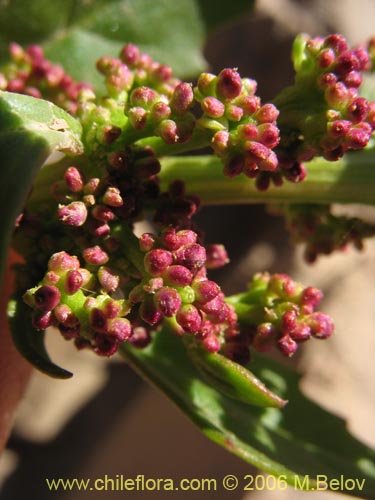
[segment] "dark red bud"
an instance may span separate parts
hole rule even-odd
[[[35,304],[38,309],[45,312],[53,310],[60,302],[61,295],[59,289],[54,286],[50,285],[44,285],[39,288],[34,294]]]

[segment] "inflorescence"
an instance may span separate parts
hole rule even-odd
[[[281,93],[272,103],[263,103],[256,95],[256,81],[241,77],[236,69],[228,68],[215,75],[208,73],[201,74],[195,87],[174,77],[170,67],[156,62],[133,45],[126,44],[118,57],[101,57],[96,67],[104,77],[107,96],[98,97],[89,85],[75,82],[62,68],[47,61],[40,47],[32,46],[25,50],[14,44],[10,47],[11,61],[0,75],[0,89],[49,99],[76,116],[82,124],[85,155],[46,187],[45,203],[33,203],[33,193],[17,223],[13,245],[24,252],[26,269],[33,269],[36,286],[27,285],[24,299],[31,309],[34,328],[39,331],[55,325],[66,339],[73,339],[78,348],[88,347],[101,355],[113,355],[124,340],[143,348],[152,340],[152,332],[164,326],[178,336],[191,335],[209,352],[219,352],[245,365],[249,360],[251,348],[263,352],[275,345],[285,356],[291,356],[300,344],[311,337],[326,338],[333,333],[333,320],[316,309],[323,296],[319,290],[293,282],[288,276],[262,273],[255,276],[246,293],[227,299],[217,283],[208,278],[207,270],[220,267],[229,261],[223,245],[205,245],[202,234],[192,218],[200,207],[199,197],[187,192],[183,182],[176,179],[163,194],[159,188],[160,155],[208,147],[223,161],[224,176],[233,177],[244,174],[255,182],[259,190],[267,189],[271,181],[278,187],[286,179],[297,183],[306,177],[304,162],[317,155],[335,161],[347,151],[367,147],[375,125],[375,104],[358,95],[363,72],[373,69],[373,40],[365,47],[350,49],[340,34],[323,38],[298,37],[294,47],[295,84]],[[322,245],[321,213],[317,215],[308,251],[312,261]],[[157,231],[135,237],[134,224],[146,214],[151,212]],[[306,224],[291,209],[289,219],[297,238]],[[332,235],[328,250],[336,244]]]

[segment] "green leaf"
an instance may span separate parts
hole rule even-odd
[[[11,233],[16,219],[30,189],[32,181],[37,172],[44,162],[53,151],[62,151],[73,154],[79,154],[83,152],[83,147],[80,141],[81,126],[74,118],[53,104],[42,100],[27,96],[0,91],[0,212],[2,216],[2,224],[0,234],[0,280]]]
[[[236,399],[247,404],[265,407],[282,407],[288,402],[283,400],[267,388],[253,373],[242,366],[217,353],[210,353],[201,347],[193,340],[187,343],[187,351],[193,362],[202,374],[206,381],[228,397]]]
[[[344,421],[321,408],[302,394],[299,388],[299,379],[297,375],[264,358],[256,358],[251,364],[252,372],[290,403],[283,409],[252,407],[228,397],[218,391],[203,379],[189,357],[181,340],[166,331],[160,331],[154,338],[150,346],[142,350],[137,350],[125,343],[120,347],[125,357],[136,370],[166,393],[208,437],[248,462],[274,476],[280,476],[292,486],[299,488],[316,488],[317,475],[324,475],[329,480],[343,477],[364,480],[363,489],[347,492],[363,498],[373,498],[375,494],[375,453],[348,433]],[[309,484],[304,479],[308,474]]]
[[[44,332],[37,331],[32,327],[31,316],[31,309],[22,301],[22,295],[19,293],[10,300],[8,305],[7,314],[12,335],[15,344],[20,353],[34,366],[51,377],[62,379],[66,379],[72,377],[72,373],[52,363],[44,347]]]

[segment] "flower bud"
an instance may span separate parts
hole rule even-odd
[[[61,296],[59,289],[54,286],[50,285],[44,285],[37,290],[34,295],[35,304],[38,309],[44,312],[51,311],[59,304]]]
[[[83,174],[82,174],[76,167],[72,166],[65,171],[64,178],[67,186],[69,190],[75,193],[77,193],[83,190],[83,187],[85,182]]]
[[[87,210],[85,204],[82,202],[76,201],[78,202],[73,202],[68,205],[60,206],[58,210],[58,219],[63,223],[74,227],[78,227],[82,226],[85,222],[87,217]]]
[[[202,323],[202,319],[197,308],[191,304],[187,304],[182,306],[180,310],[177,313],[176,317],[177,321],[184,331],[188,333],[196,333],[200,330]]]
[[[76,270],[72,270],[67,273],[66,280],[64,286],[65,290],[67,294],[72,295],[76,293],[81,287],[83,283],[83,279],[81,274],[80,271]]]
[[[179,265],[170,265],[163,274],[163,279],[167,285],[175,286],[184,287],[188,285],[191,285],[192,281],[192,274],[186,267]]]
[[[107,330],[108,335],[112,336],[116,338],[118,342],[122,342],[126,340],[130,337],[131,333],[131,324],[127,319],[123,318],[115,318],[108,321],[108,325]]]
[[[215,118],[219,118],[223,116],[224,115],[225,107],[223,103],[219,100],[213,97],[206,97],[202,100],[201,105],[202,109],[204,113],[210,117]]]
[[[221,291],[219,286],[213,281],[207,280],[203,280],[193,284],[193,288],[195,293],[196,299],[200,304],[204,304],[214,299],[219,293]]]
[[[206,259],[207,259],[205,264],[208,269],[216,269],[222,267],[229,262],[228,255],[224,246],[219,244],[211,244],[206,246]]]
[[[163,287],[155,293],[154,301],[158,311],[165,317],[172,317],[180,309],[181,305],[181,300],[180,296],[177,291],[173,288],[167,287]]]
[[[145,255],[144,260],[145,267],[147,272],[153,276],[161,276],[166,269],[173,263],[173,257],[170,251],[159,249],[153,249]]]
[[[216,92],[219,98],[226,99],[233,99],[239,96],[242,90],[242,81],[240,76],[238,72],[234,69],[227,68],[221,71],[217,77],[216,86]]]
[[[199,270],[204,264],[206,259],[206,253],[205,248],[198,244],[188,244],[181,247],[174,252],[175,262],[188,268],[190,271],[195,272]]]
[[[102,250],[97,244],[96,246],[89,248],[84,249],[83,252],[83,257],[87,263],[94,265],[102,265],[108,262],[109,258],[107,253]]]
[[[285,355],[289,357],[291,357],[296,351],[298,347],[297,343],[287,334],[281,337],[277,342],[278,347],[281,352]]]
[[[120,280],[120,277],[113,271],[109,268],[105,266],[101,266],[98,271],[98,279],[102,288],[107,292],[113,292],[118,288]]]
[[[175,87],[170,102],[170,106],[173,112],[178,115],[182,115],[186,113],[191,106],[194,100],[194,96],[191,84],[183,82]]]

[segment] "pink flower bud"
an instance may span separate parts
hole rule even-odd
[[[109,258],[107,253],[102,250],[97,244],[96,246],[89,248],[84,249],[83,252],[83,257],[87,263],[94,265],[102,265],[108,262]]]
[[[327,36],[324,41],[324,46],[333,48],[337,55],[349,49],[346,41],[344,37],[341,35],[337,34],[333,34],[331,35]]]
[[[166,103],[162,101],[157,101],[153,106],[150,113],[151,117],[155,122],[159,122],[161,121],[169,118],[171,114],[171,108]]]
[[[207,259],[205,264],[208,269],[216,269],[222,267],[229,262],[228,255],[224,246],[219,244],[211,244],[206,246],[206,259]]]
[[[154,246],[155,244],[155,237],[153,234],[149,233],[143,233],[140,238],[139,241],[140,250],[144,252],[150,251]]]
[[[334,328],[334,324],[331,318],[327,315],[323,313],[319,312],[315,312],[310,315],[307,322],[311,329],[311,334],[315,337],[320,339],[324,339],[332,335]]]
[[[155,293],[154,301],[156,306],[158,310],[163,316],[167,317],[171,317],[177,313],[181,306],[181,300],[180,296],[177,291],[173,288],[167,287],[163,287]]]
[[[279,130],[274,124],[270,123],[263,123],[258,128],[258,141],[264,145],[271,149],[276,147],[279,143],[280,139],[280,135]]]
[[[130,66],[136,66],[138,62],[140,57],[140,53],[139,49],[136,45],[132,44],[126,44],[122,49],[120,54],[121,60],[125,63]]]
[[[216,92],[219,98],[224,99],[233,99],[237,97],[241,94],[242,88],[242,81],[240,76],[238,72],[234,69],[227,68],[221,71],[217,77],[216,86]]]
[[[252,96],[248,95],[248,96],[241,95],[241,96],[236,99],[235,99],[234,103],[238,106],[243,109],[243,110],[246,115],[253,115],[260,107],[260,98],[256,96]]]
[[[179,139],[178,128],[176,122],[172,120],[169,119],[161,121],[156,130],[156,133],[163,139],[166,144],[173,144],[177,143]]]
[[[288,333],[289,335],[291,331],[296,327],[296,323],[297,317],[296,313],[293,309],[289,311],[285,312],[282,316],[281,320],[283,333]]]
[[[124,203],[120,193],[119,189],[115,187],[108,187],[106,191],[103,196],[103,202],[107,205],[113,207],[121,207]]]
[[[223,103],[219,100],[213,97],[206,97],[202,100],[201,105],[202,109],[204,113],[212,118],[219,118],[223,116],[224,115],[225,107]]]
[[[143,107],[139,107],[133,106],[135,107],[130,108],[128,112],[128,116],[130,124],[136,129],[138,130],[142,130],[147,124],[147,117],[148,113]]]
[[[229,132],[225,131],[219,131],[214,134],[214,135],[211,142],[211,145],[215,153],[219,156],[223,155],[227,152],[230,138],[230,136]]]
[[[320,68],[327,68],[334,62],[335,58],[335,52],[331,49],[325,49],[319,54],[318,59],[318,64]]]
[[[191,304],[186,304],[181,307],[176,316],[176,320],[186,333],[196,333],[200,330],[202,323],[202,319],[199,312],[197,308]]]
[[[82,174],[76,167],[72,166],[65,171],[64,178],[67,186],[69,190],[75,193],[77,193],[83,190],[83,187],[85,182],[83,174]]]
[[[204,338],[201,342],[202,347],[206,350],[211,353],[214,353],[219,351],[221,346],[220,341],[217,336],[213,335],[208,335],[204,337]]]
[[[63,223],[74,227],[78,227],[82,226],[85,222],[87,217],[87,210],[85,204],[82,202],[76,201],[78,202],[73,202],[68,205],[60,206],[58,210],[58,219]]]
[[[53,254],[49,260],[48,265],[48,269],[51,271],[58,272],[77,269],[77,271],[80,267],[80,263],[77,257],[71,256],[63,251],[58,253]]]
[[[108,335],[112,336],[116,338],[118,342],[123,342],[129,338],[131,334],[131,324],[127,319],[123,318],[115,318],[108,321],[108,326],[107,331]]]
[[[301,300],[304,305],[310,305],[314,308],[316,308],[322,300],[323,296],[322,292],[318,289],[314,287],[306,287],[302,292],[301,296]]]
[[[71,295],[77,292],[81,287],[83,283],[83,279],[81,274],[80,271],[76,270],[72,270],[67,273],[66,280],[64,286],[65,290],[67,294]]]
[[[296,351],[298,347],[297,343],[296,343],[288,334],[283,336],[277,341],[277,345],[280,351],[286,356],[291,357]]]
[[[359,123],[365,119],[369,110],[369,105],[366,98],[358,97],[351,102],[347,108],[346,112],[348,116],[353,123]]]
[[[364,148],[368,143],[370,139],[371,135],[368,131],[361,127],[352,127],[346,135],[344,139],[344,142],[347,148],[356,150]]]
[[[102,288],[107,292],[113,292],[118,288],[120,280],[119,276],[113,271],[109,268],[105,266],[103,266],[99,268],[98,273],[98,279]]]
[[[175,88],[170,101],[170,106],[173,112],[179,115],[185,114],[191,106],[193,102],[194,98],[192,87],[189,83],[182,82]]]
[[[343,80],[346,86],[349,87],[359,88],[362,83],[362,76],[360,72],[356,71],[352,71],[347,74]]]
[[[165,283],[169,285],[183,287],[189,285],[191,285],[192,281],[192,274],[186,267],[179,265],[170,265],[166,270],[163,275],[163,279]]]
[[[244,111],[241,107],[231,104],[229,104],[225,106],[225,116],[228,120],[237,122],[241,120],[243,116],[244,112]]]
[[[111,221],[113,220],[115,216],[112,210],[105,206],[101,205],[97,205],[92,209],[91,214],[94,218],[100,221],[105,222]]]
[[[198,244],[188,244],[181,247],[174,252],[175,262],[188,268],[190,271],[195,272],[199,270],[204,264],[206,259],[206,252],[204,247]]]
[[[132,106],[140,107],[148,110],[151,109],[152,105],[157,101],[159,97],[156,91],[150,88],[145,86],[140,86],[142,87],[138,87],[131,93],[130,100]]]
[[[221,291],[219,286],[213,281],[207,280],[203,280],[193,284],[193,288],[195,293],[196,299],[200,304],[204,304],[214,299],[219,293]]]
[[[173,257],[170,251],[159,249],[153,249],[145,255],[144,261],[145,267],[147,272],[153,276],[161,276],[164,272],[173,262]]]
[[[279,115],[279,111],[278,110],[273,104],[268,103],[264,105],[257,111],[255,116],[259,123],[267,123],[267,122],[271,123],[276,121]]]
[[[334,138],[341,137],[345,136],[346,134],[349,130],[351,126],[351,122],[347,120],[336,120],[328,124],[328,134],[329,136]]]
[[[302,324],[304,323],[296,325],[296,326],[290,333],[291,338],[296,341],[298,342],[302,342],[308,340],[311,336],[311,330],[309,326],[305,324]]]

